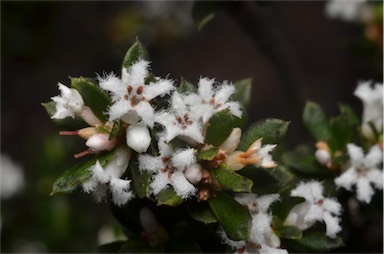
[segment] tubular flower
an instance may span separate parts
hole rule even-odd
[[[326,226],[326,235],[332,238],[335,238],[337,233],[341,231],[340,220],[339,216],[341,213],[341,205],[336,200],[329,198],[325,198],[323,195],[323,187],[321,183],[316,181],[305,183],[301,183],[294,189],[290,192],[292,197],[303,197],[305,201],[293,207],[289,213],[285,221],[285,225],[295,226],[301,230],[305,230],[314,225],[316,221],[323,221]]]
[[[350,191],[352,190],[352,186],[356,186],[357,199],[361,201],[369,204],[374,193],[372,185],[378,189],[383,189],[383,176],[382,172],[379,168],[383,158],[383,153],[379,146],[379,145],[372,146],[366,156],[364,156],[364,153],[361,147],[359,147],[353,144],[348,144],[347,147],[348,151],[351,161],[351,166],[341,175],[335,179],[335,182],[338,187],[342,187]]]
[[[135,124],[140,121],[149,126],[152,127],[154,122],[154,110],[149,101],[158,96],[167,94],[175,89],[171,80],[156,78],[155,82],[151,82],[147,85],[145,81],[149,74],[149,62],[144,60],[139,60],[128,69],[123,67],[122,74],[122,79],[118,79],[113,73],[104,78],[99,78],[101,88],[111,92],[111,97],[114,103],[110,108],[108,113],[110,121],[120,119],[129,124]]]

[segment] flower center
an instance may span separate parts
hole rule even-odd
[[[136,88],[136,89],[131,86],[132,85],[128,85],[127,89],[127,93],[124,97],[125,100],[129,100],[132,107],[136,106],[140,101],[143,101],[147,99],[143,96],[144,86],[141,85]]]
[[[184,130],[189,126],[193,124],[193,122],[194,121],[190,120],[188,112],[187,114],[186,112],[183,116],[177,115],[175,117],[176,120],[182,130]]]

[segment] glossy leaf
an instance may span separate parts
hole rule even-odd
[[[200,160],[212,161],[216,156],[218,152],[219,149],[215,147],[213,147],[209,149],[201,152],[198,154],[197,159]]]
[[[212,116],[209,121],[207,125],[207,130],[205,140],[206,143],[217,147],[223,143],[228,137],[232,131],[233,128],[242,126],[242,119],[239,118],[233,115],[227,110],[222,110]]]
[[[169,188],[164,189],[161,191],[156,195],[157,197],[158,205],[179,206],[183,201],[183,199],[177,195],[173,188],[169,187]]]
[[[51,195],[58,193],[71,193],[79,187],[85,182],[91,178],[92,174],[90,168],[96,164],[98,160],[103,168],[111,159],[113,155],[114,151],[110,151],[112,152],[108,152],[94,156],[93,158],[70,169],[66,171],[54,182],[53,189]]]
[[[235,241],[244,240],[248,239],[249,237],[251,226],[251,217],[247,209],[241,205],[230,195],[224,191],[222,191],[217,193],[217,197],[208,199],[208,203],[213,213],[218,220],[221,225],[229,238]]]
[[[289,122],[284,121],[279,119],[267,119],[256,122],[252,125],[249,129],[245,131],[241,137],[239,145],[237,149],[241,151],[246,151],[253,142],[260,138],[263,138],[263,144],[275,144],[280,142],[285,136],[288,128]]]
[[[292,226],[285,226],[282,221],[278,218],[274,216],[273,219],[273,227],[274,231],[277,235],[279,238],[290,239],[300,239],[302,236],[302,231],[296,227]]]
[[[331,139],[332,137],[332,133],[328,120],[328,118],[325,113],[322,109],[317,103],[311,102],[307,102],[303,114],[303,120],[304,124],[310,133],[313,138],[317,141],[327,141]]]
[[[289,247],[293,248],[298,251],[311,252],[327,252],[338,248],[344,246],[343,240],[339,237],[332,239],[328,237],[323,233],[317,232],[304,232],[302,237],[300,239],[294,240],[286,240],[285,242]]]
[[[223,187],[232,191],[237,192],[251,192],[252,186],[253,186],[253,182],[249,179],[237,173],[225,164],[223,163],[213,170],[213,173],[216,178],[222,187]]]
[[[146,171],[140,171],[136,155],[134,158],[132,158],[129,164],[129,171],[131,175],[133,184],[133,189],[134,187],[135,192],[139,198],[149,198],[150,196],[150,189],[149,184],[151,177],[150,173]]]
[[[128,68],[132,66],[135,63],[140,60],[149,60],[149,55],[147,49],[142,45],[138,39],[136,39],[136,41],[127,51],[122,63],[122,68]]]
[[[318,163],[314,155],[315,151],[311,148],[305,145],[301,145],[294,150],[285,153],[282,157],[283,163],[287,166],[291,168],[296,172],[304,176],[320,177],[322,178],[331,176],[330,171],[326,168]]]
[[[112,129],[109,136],[109,140],[113,139],[119,136],[123,135],[123,131],[124,131],[121,125],[118,121],[117,121],[113,122],[113,124]]]
[[[182,94],[185,93],[196,93],[198,91],[197,86],[196,86],[193,84],[182,78],[180,82],[180,84],[177,90],[178,92]]]
[[[82,128],[88,126],[88,124],[84,122],[81,118],[77,118],[67,117],[63,119],[51,119],[56,125],[64,129],[69,129],[74,130]],[[55,114],[56,110],[56,103],[53,101],[49,101],[51,102],[41,104],[45,109],[48,115],[51,117]]]
[[[94,80],[88,78],[80,77],[78,78],[71,78],[71,86],[79,92],[83,98],[85,105],[89,107],[93,112],[101,121],[106,122],[107,120],[106,113],[108,109],[111,104],[111,100],[109,96],[100,88]]]
[[[234,85],[236,89],[236,92],[231,96],[232,100],[238,101],[246,108],[248,107],[250,102],[251,96],[252,83],[252,79],[250,78],[246,78],[248,79],[244,79],[234,82]]]
[[[217,222],[217,219],[209,207],[206,202],[199,202],[201,203],[192,204],[188,206],[188,212],[189,214],[192,218],[205,224],[208,224]]]

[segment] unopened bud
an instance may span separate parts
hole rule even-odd
[[[82,138],[87,140],[88,139],[92,136],[98,133],[96,129],[97,128],[91,127],[86,127],[88,128],[84,128],[78,131],[78,135]]]
[[[203,170],[200,164],[196,163],[189,167],[188,167],[184,173],[187,180],[193,184],[196,184],[200,182],[203,176]]]
[[[78,113],[83,120],[91,126],[102,125],[103,123],[93,112],[89,107],[86,106],[82,108],[81,112]]]
[[[220,149],[224,151],[229,154],[230,153],[232,153],[237,147],[240,141],[241,133],[242,133],[240,128],[234,128],[231,133],[225,141],[220,145]]]
[[[131,157],[131,151],[128,147],[122,146],[118,148],[117,148],[114,153],[112,158],[105,167],[105,172],[109,175],[119,178],[123,175],[127,168]]]
[[[229,167],[235,171],[239,170],[245,167],[245,164],[242,163],[243,159],[239,156],[245,153],[240,151],[236,151],[232,153],[225,159],[225,162]]]
[[[151,211],[151,210],[146,207],[143,207],[140,211],[140,215],[139,213],[140,219],[140,223],[145,232],[149,234],[150,235],[155,233],[157,229],[158,225],[156,219]]]
[[[113,149],[115,147],[116,141],[115,139],[109,140],[109,134],[99,133],[93,135],[87,140],[86,144],[91,150],[98,151],[102,151],[106,150],[109,151]]]
[[[323,165],[328,165],[331,160],[331,156],[329,152],[329,151],[322,149],[318,149],[317,151],[316,149],[315,156],[316,158],[319,163]]]
[[[151,137],[149,132],[147,128],[143,125],[132,125],[126,129],[126,141],[128,146],[134,150],[139,153],[146,152],[151,142]]]

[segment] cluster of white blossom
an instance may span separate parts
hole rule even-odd
[[[325,14],[330,18],[338,18],[340,19],[348,22],[359,21],[364,18],[364,15],[368,15],[368,13],[365,13],[372,10],[368,9],[367,0],[330,0],[326,2],[325,9]]]
[[[79,157],[92,153],[111,150],[118,147],[113,159],[103,168],[98,161],[91,169],[92,176],[83,186],[85,192],[94,194],[98,201],[102,200],[109,191],[116,205],[123,205],[134,196],[130,188],[130,180],[120,179],[126,170],[133,150],[138,153],[139,171],[148,172],[151,176],[150,191],[155,196],[163,190],[170,187],[174,189],[177,195],[185,199],[198,194],[197,185],[207,177],[206,171],[198,162],[196,158],[196,150],[210,149],[211,145],[205,143],[205,137],[209,120],[215,113],[226,110],[238,118],[242,118],[242,111],[239,102],[230,99],[235,91],[234,85],[226,81],[222,84],[217,84],[214,79],[200,78],[197,88],[197,92],[177,92],[177,87],[172,80],[151,76],[149,68],[149,62],[145,60],[139,60],[128,68],[123,67],[121,78],[112,73],[103,77],[98,77],[100,88],[108,93],[112,103],[105,115],[109,121],[105,123],[98,119],[89,107],[85,105],[83,98],[77,90],[58,84],[62,95],[51,98],[56,104],[56,111],[51,119],[63,119],[67,117],[82,118],[90,127],[75,131],[62,131],[60,135],[78,135],[86,140],[87,150],[74,156]],[[259,167],[272,168],[277,166],[269,153],[274,149],[275,145],[262,145],[262,138],[255,141],[247,151],[235,151],[240,140],[241,134],[241,128],[235,128],[219,148],[219,153],[223,156],[220,160],[224,161],[234,170],[238,170],[249,164],[253,164]],[[125,143],[118,138],[110,136],[115,122],[120,123],[125,132]],[[186,148],[174,149],[168,144],[176,137],[188,144]],[[169,98],[167,106],[157,106],[156,101],[165,97]],[[159,148],[157,154],[147,152],[152,143]],[[155,126],[159,131],[153,132]]]

